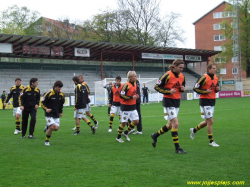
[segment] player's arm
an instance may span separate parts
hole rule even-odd
[[[87,84],[84,84],[88,93],[89,96],[90,92],[89,88]]]
[[[40,101],[40,91],[37,87],[36,103],[37,106],[35,106],[36,110],[38,108]]]
[[[19,99],[19,106],[22,107],[23,107],[25,99],[26,99],[26,88],[25,88],[20,92]]]
[[[109,102],[109,104],[111,104],[112,106],[113,100],[113,87],[112,87],[108,98]]]
[[[215,91],[216,93],[220,91],[220,87],[219,82],[218,80],[216,86]]]
[[[48,103],[50,91],[49,91],[46,93],[45,94],[42,99],[41,106],[45,111],[48,109],[47,105],[48,107]]]
[[[196,84],[195,84],[193,89],[196,93],[201,94],[206,94],[209,92],[205,89],[201,89],[201,88],[206,82],[206,78],[207,77],[203,76],[201,78],[197,80]]]
[[[8,95],[5,100],[4,103],[5,104],[7,104],[10,98],[13,96],[13,92],[11,91],[13,91],[11,87],[9,94],[8,92]]]
[[[63,93],[61,92],[60,94],[62,98],[61,98],[60,102],[61,100],[59,108],[59,113],[62,114],[63,112],[63,106],[65,102],[65,97]]]
[[[186,82],[185,81],[185,77],[183,75],[183,80],[182,84],[180,88],[180,92],[184,92],[185,90],[185,86]]]
[[[170,77],[168,76],[171,76],[167,73],[165,73],[158,81],[154,88],[155,88],[156,91],[163,94],[169,94],[171,93],[169,88],[164,88],[165,84],[168,82]]]
[[[132,96],[128,96],[127,93],[129,89],[129,86],[125,83],[122,88],[120,94],[120,98],[128,100],[130,99],[134,99],[133,98]]]
[[[79,105],[79,103],[81,100],[81,86],[79,83],[77,86],[76,84],[75,91],[75,106]]]

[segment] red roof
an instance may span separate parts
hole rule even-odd
[[[56,26],[60,27],[61,29],[66,30],[71,33],[76,32],[78,31],[74,28],[75,27],[70,24],[67,24],[61,21],[55,20],[48,18],[43,17],[43,19],[44,19],[49,22]]]

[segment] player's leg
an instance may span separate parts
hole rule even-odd
[[[22,134],[21,138],[25,138],[26,133],[27,129],[28,123],[29,112],[24,110],[23,112],[22,119]]]
[[[116,113],[117,111],[117,107],[112,105],[111,107],[110,116],[109,124],[109,128],[108,132],[112,132],[113,121]]]
[[[22,113],[22,109],[21,111],[20,107],[17,107],[13,109],[15,117],[16,128],[14,132],[15,135],[21,133],[20,122],[21,121],[20,118]]]
[[[94,115],[90,113],[92,112],[90,112],[91,110],[90,104],[87,104],[86,107],[86,113],[88,117],[90,117],[93,122],[94,122],[96,130],[98,127],[98,121],[96,120]]]
[[[162,127],[158,132],[151,134],[152,142],[153,147],[156,147],[157,139],[159,136],[169,131],[172,127],[171,120],[170,122],[169,117],[168,113],[169,115],[171,111],[170,112],[169,107],[164,107],[164,118],[169,121],[168,122],[166,125],[162,126]]]
[[[137,110],[133,110],[133,111],[126,112],[128,113],[128,118],[131,119],[132,122],[129,125],[124,133],[122,133],[123,137],[124,135],[126,139],[128,141],[130,141],[129,137],[128,136],[129,132],[132,131],[139,122],[139,116]]]
[[[36,118],[37,110],[36,109],[32,109],[30,112],[31,119],[30,120],[29,134],[29,138],[32,139],[36,138],[34,136],[35,127],[36,123]]]
[[[137,132],[132,133],[135,134],[142,134],[142,120],[141,116],[140,103],[137,103],[136,105],[136,109],[139,117],[139,121],[136,127],[137,127]]]
[[[84,116],[84,117],[81,118],[87,123],[87,125],[91,126],[90,127],[93,135],[94,133],[95,135],[95,131],[96,129],[95,128],[91,123],[89,119]]]

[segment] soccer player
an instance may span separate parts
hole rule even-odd
[[[5,107],[4,102],[6,98],[6,92],[4,90],[1,96],[3,106],[3,110],[5,110]]]
[[[109,83],[104,86],[105,89],[106,87],[108,94],[108,96],[111,92],[111,89],[113,84],[111,80]],[[111,108],[112,107],[108,106],[108,116],[110,116],[110,112]]]
[[[155,86],[155,90],[163,94],[163,99],[162,103],[164,108],[164,117],[167,121],[168,119],[168,124],[163,126],[158,132],[151,134],[152,140],[153,138],[152,143],[153,147],[156,147],[157,138],[161,135],[171,130],[172,137],[175,147],[175,152],[178,153],[188,153],[182,149],[179,144],[178,129],[179,125],[177,115],[178,117],[179,108],[180,104],[181,92],[184,92],[185,88],[185,78],[181,72],[182,72],[184,67],[184,63],[181,59],[176,59],[176,61],[175,59],[170,67],[169,66],[170,71],[168,71],[162,76],[160,78]]]
[[[131,134],[133,131],[133,134],[143,134],[142,131],[142,123],[141,112],[140,108],[141,102],[141,95],[140,88],[140,84],[138,80],[136,80],[137,89],[137,93],[139,96],[139,98],[137,98],[136,103],[136,109],[138,113],[139,119],[139,121],[137,125],[136,124],[137,131],[135,132],[134,133],[135,129],[133,129],[127,134]],[[128,124],[129,124],[132,122],[129,120]]]
[[[112,132],[113,118],[114,120],[115,114],[118,114],[120,121],[121,116],[120,105],[121,98],[120,97],[120,92],[123,85],[122,83],[121,85],[121,77],[119,76],[117,76],[115,80],[115,84],[111,87],[111,91],[109,95],[109,106],[111,109],[110,115],[109,128],[108,132]]]
[[[89,97],[90,91],[88,86],[86,82],[84,82],[83,75],[79,75],[78,77],[81,84],[84,84],[85,87],[87,87],[88,94],[88,98],[86,108],[86,112],[87,116],[91,118],[95,125],[95,129],[99,128],[98,127],[98,122],[95,118],[93,114],[90,113],[91,108],[90,105],[90,101]],[[76,130],[76,127],[72,129],[72,130]]]
[[[16,78],[15,81],[15,85],[12,87],[11,88],[5,101],[4,100],[4,105],[6,108],[8,101],[9,103],[10,98],[13,97],[13,116],[15,116],[16,130],[15,128],[14,134],[16,135],[20,133],[21,133],[20,124],[20,116],[22,115],[22,111],[19,106],[19,100],[18,100],[20,93],[25,87],[22,85],[21,84],[21,80],[20,78]]]
[[[139,118],[138,113],[136,109],[136,99],[140,98],[139,97],[139,95],[137,93],[137,86],[136,84],[137,76],[135,71],[129,71],[127,74],[128,82],[125,83],[122,88],[120,93],[121,101],[121,109],[122,113],[121,118],[121,123],[118,130],[118,135],[116,139],[119,143],[123,143],[124,142],[121,138],[121,134],[122,135],[126,138],[127,141],[131,141],[130,140],[128,136],[128,132],[130,132],[138,123],[139,122]],[[123,130],[128,121],[128,119],[132,119],[132,123],[130,124],[125,132],[123,132]]]
[[[59,117],[62,117],[63,110],[63,105],[65,101],[65,98],[63,93],[61,90],[63,86],[63,83],[60,81],[56,81],[54,84],[53,89],[52,89],[46,93],[42,99],[41,107],[45,110],[45,118],[47,122],[47,127],[45,144],[46,146],[50,146],[50,142],[49,142],[52,132],[52,131],[56,131],[58,130],[60,125],[60,121]]]
[[[20,108],[22,111],[22,134],[21,138],[25,138],[26,133],[28,124],[28,121],[29,115],[31,116],[29,132],[29,134],[28,138],[33,139],[35,138],[33,134],[35,129],[36,119],[37,109],[39,105],[40,99],[40,91],[38,87],[38,79],[36,78],[31,78],[30,81],[30,85],[24,88],[20,94],[19,99],[19,104]]]
[[[143,98],[143,106],[145,103],[145,101],[148,105],[148,93],[149,91],[148,86],[147,88],[145,82],[143,88],[142,86]]]
[[[207,126],[207,130],[209,142],[209,145],[215,147],[219,147],[219,146],[213,139],[213,137],[212,126],[214,122],[213,118],[216,95],[216,94],[220,89],[218,82],[218,79],[216,75],[216,65],[214,64],[209,64],[207,67],[207,74],[204,74],[196,83],[193,90],[199,94],[200,94],[200,102],[201,117],[206,121],[202,121],[199,125],[194,128],[190,128],[191,133],[190,137],[193,141],[195,133],[206,126]]]
[[[89,91],[87,86],[83,83],[80,82],[79,77],[75,76],[72,79],[76,86],[75,89],[75,103],[74,114],[76,126],[76,132],[72,135],[76,135],[80,134],[80,119],[83,119],[90,127],[92,131],[92,134],[95,134],[95,128],[91,123],[85,116],[86,109],[88,102],[88,95]]]

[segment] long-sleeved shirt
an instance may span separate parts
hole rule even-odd
[[[160,93],[165,94],[170,94],[170,90],[172,89],[168,88],[164,88],[165,85],[169,83],[168,82],[170,78],[170,76],[168,72],[167,72],[163,75],[162,75],[158,81],[158,82],[155,86],[155,90]],[[180,99],[175,99],[164,97],[163,96],[163,101],[162,103],[164,107],[177,107],[177,109],[180,105]],[[185,77],[183,76],[184,78],[182,83],[180,83],[181,85],[185,87]],[[171,70],[175,77],[178,78],[179,78],[179,75]],[[181,92],[183,92],[182,90]]]
[[[41,105],[42,107],[45,111],[45,116],[49,117],[58,118],[59,118],[59,114],[63,112],[63,105],[65,101],[65,98],[63,92],[61,91],[58,93],[52,89],[49,91],[43,96]],[[52,109],[51,112],[47,113],[46,110],[48,109]]]
[[[13,98],[13,107],[19,107],[19,99],[20,93],[25,87],[22,85],[18,86],[14,85],[15,86],[11,87],[10,92],[9,92],[7,97],[5,101],[4,102],[4,103],[8,103],[8,102],[12,96]]]
[[[35,105],[39,105],[40,99],[40,91],[38,87],[33,88],[30,86],[26,86],[28,87],[24,88],[20,94],[19,99],[19,104],[20,108],[22,105],[24,108],[24,110],[28,111],[32,110],[35,106]]]
[[[78,83],[77,85],[76,83],[75,92],[75,108],[80,109],[86,108],[86,106],[88,103],[89,98],[88,97],[88,90],[86,85],[82,83]]]
[[[201,76],[203,77],[199,78],[194,86],[193,90],[197,93],[200,94],[208,94],[207,89],[202,89],[202,86],[206,84],[206,78],[205,76]],[[215,99],[210,99],[200,98],[200,106],[215,106]],[[207,74],[212,80],[214,79],[214,75],[212,74],[207,73]],[[216,86],[219,86],[219,83],[217,82]]]

